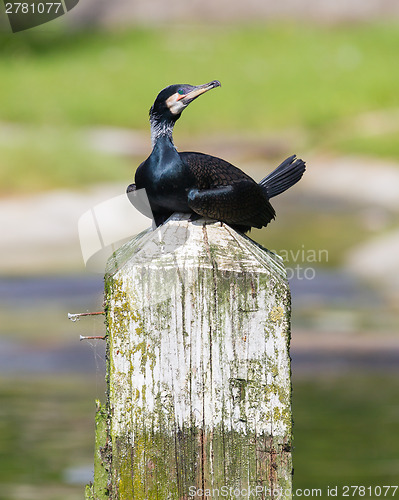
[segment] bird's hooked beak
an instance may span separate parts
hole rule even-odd
[[[185,94],[178,96],[177,101],[186,106],[199,96],[212,89],[221,86],[221,84],[218,80],[214,80],[214,81],[201,85],[195,87]]]

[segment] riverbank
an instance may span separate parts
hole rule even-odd
[[[394,295],[399,294],[399,269],[397,259],[399,248],[398,228],[396,222],[399,209],[397,190],[399,183],[399,166],[393,162],[353,157],[308,156],[307,161],[307,170],[301,182],[292,190],[273,200],[278,215],[268,228],[250,233],[252,237],[268,247],[276,250],[293,248],[297,245],[308,248],[312,241],[317,241],[317,232],[326,230],[324,219],[319,215],[326,214],[337,239],[342,238],[338,228],[345,230],[345,225],[351,223],[362,238],[353,237],[341,251],[342,255],[336,255],[337,249],[333,244],[334,240],[326,240],[328,259],[324,264],[331,265],[331,260],[339,261],[345,270],[371,282],[375,282],[380,288]],[[117,183],[92,186],[78,190],[58,190],[16,197],[0,198],[0,225],[2,236],[2,243],[0,247],[0,275],[28,275],[85,271],[78,234],[78,221],[83,214],[97,205],[118,196],[124,196],[125,185]],[[257,160],[240,163],[241,167],[257,180],[274,166]],[[301,210],[306,212],[305,223],[298,234],[293,217],[295,212],[299,224],[303,217],[299,218]],[[286,237],[292,233],[291,241]]]

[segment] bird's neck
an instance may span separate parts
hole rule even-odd
[[[161,137],[165,137],[169,138],[173,145],[173,130],[175,121],[165,120],[158,119],[155,115],[150,117],[152,147],[154,147],[156,143]]]

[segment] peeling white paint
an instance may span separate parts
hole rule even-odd
[[[220,427],[245,434],[252,433],[284,438],[291,434],[290,383],[290,363],[288,349],[289,323],[289,290],[285,278],[285,272],[280,259],[227,226],[207,221],[188,222],[187,217],[176,215],[166,225],[140,236],[120,249],[116,254],[110,268],[118,261],[119,270],[107,279],[110,286],[109,331],[112,363],[110,404],[112,408],[112,435],[133,435],[135,429],[142,426],[165,432],[193,425],[210,430]]]

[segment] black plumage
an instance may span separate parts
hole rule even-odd
[[[131,202],[141,211],[146,212],[132,194],[141,189],[145,189],[150,204],[152,215],[157,225],[161,224],[175,212],[188,213],[225,222],[244,233],[253,227],[260,228],[266,226],[275,216],[275,212],[268,199],[281,193],[300,180],[305,169],[305,163],[294,155],[288,158],[278,167],[258,184],[252,178],[236,167],[222,159],[205,154],[193,152],[178,152],[173,143],[172,135],[174,124],[188,104],[205,92],[221,85],[217,80],[207,84],[198,86],[184,85],[173,85],[161,90],[150,110],[150,118],[153,147],[151,155],[138,167],[135,177],[135,184],[131,184],[127,190]]]

